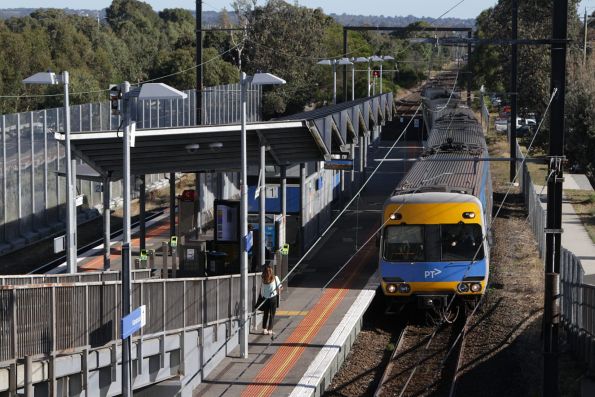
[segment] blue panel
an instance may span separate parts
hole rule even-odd
[[[286,200],[287,204],[287,212],[293,214],[298,214],[300,211],[300,190],[299,186],[287,186],[287,196]],[[280,189],[280,185],[266,185],[269,187],[277,187],[279,190],[277,197],[273,198],[266,198],[265,203],[266,213],[281,213]],[[255,198],[255,194],[256,186],[248,186],[248,213],[257,213],[259,210],[259,198]]]
[[[126,316],[122,318],[121,323],[122,340],[128,337],[134,333],[140,330],[142,326],[142,322],[144,315],[143,311],[145,310],[145,306],[140,306],[134,310]]]
[[[398,277],[402,279],[406,282],[439,282],[460,281],[465,277],[475,277],[480,276],[485,277],[486,273],[486,260],[484,259],[472,263],[468,261],[462,262],[401,262],[403,263],[380,261],[380,271],[381,277]]]

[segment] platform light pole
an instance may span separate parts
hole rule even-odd
[[[318,65],[328,65],[332,66],[333,80],[333,98],[332,103],[335,104],[337,103],[337,74],[336,70],[337,60],[333,59],[327,59],[317,62]]]
[[[383,62],[394,60],[394,57],[393,57],[389,55],[384,55],[386,56],[382,56],[382,61],[380,64],[380,92],[382,95],[383,89]]]
[[[354,63],[366,63],[368,66],[367,73],[367,95],[370,96],[370,63],[369,58],[365,57],[358,57],[353,60]]]
[[[352,80],[351,84],[352,84],[351,94],[352,100],[354,100],[355,92],[355,67],[353,62],[348,58],[342,58],[336,61],[336,65],[341,65],[346,67],[347,65],[351,65],[352,75]]]
[[[52,85],[62,84],[64,88],[64,125],[66,168],[66,207],[67,211],[66,218],[66,251],[67,269],[68,273],[76,273],[77,269],[77,236],[76,209],[74,196],[75,192],[74,188],[76,177],[73,173],[72,166],[72,160],[70,136],[70,118],[69,95],[69,72],[64,70],[60,76],[52,72],[39,72],[21,81],[25,84]]]
[[[247,101],[247,92],[248,84],[257,85],[275,85],[286,84],[285,80],[269,73],[257,73],[253,76],[247,76],[245,72],[241,72],[240,87],[241,133],[241,174],[240,191],[241,195],[240,200],[240,248],[241,252],[240,257],[240,283],[241,287],[240,296],[241,315],[240,322],[240,353],[243,358],[248,358],[248,335],[249,331],[248,316],[248,245],[248,208],[247,163],[246,111]]]
[[[123,106],[123,210],[123,221],[122,264],[122,319],[131,312],[131,256],[130,252],[131,246],[131,232],[130,189],[131,175],[130,149],[133,145],[133,132],[135,123],[131,123],[130,103],[132,98],[140,100],[179,99],[185,99],[188,95],[162,83],[148,83],[131,90],[130,83],[126,81],[120,87],[122,92]],[[130,366],[131,360],[131,342],[130,336],[122,340],[122,396],[127,397],[132,395],[131,370]]]
[[[376,63],[380,63],[380,67],[381,69],[380,73],[380,77],[382,77],[382,65],[383,59],[382,57],[377,55],[374,55],[368,59],[370,59],[370,62]],[[375,93],[375,79],[374,81],[374,95]],[[382,84],[382,83],[383,82],[379,83]],[[368,96],[370,96],[369,94]]]

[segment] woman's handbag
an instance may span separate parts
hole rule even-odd
[[[274,298],[275,298],[275,302],[277,309],[280,305],[280,291],[277,283],[276,276],[275,279],[275,290],[277,293]]]
[[[258,311],[256,310],[263,311],[264,309],[264,298],[263,296],[259,294],[258,298],[255,304],[254,311]]]

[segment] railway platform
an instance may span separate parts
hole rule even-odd
[[[233,349],[201,383],[194,391],[194,396],[301,396],[320,395],[330,383],[334,375],[348,354],[363,321],[363,315],[374,297],[378,284],[376,269],[378,251],[375,242],[374,233],[379,226],[382,203],[405,172],[403,162],[386,162],[381,165],[376,174],[364,189],[359,200],[354,200],[345,213],[332,227],[313,254],[306,257],[289,282],[289,288],[285,288],[277,314],[273,336],[263,334],[260,319],[252,326],[249,341],[249,355],[247,359],[241,358],[239,348]],[[372,153],[375,158],[382,158],[390,147],[380,142]],[[406,157],[412,149],[401,148],[392,151],[390,158]],[[378,163],[371,162],[366,170],[369,174]],[[156,387],[149,395],[159,395]]]

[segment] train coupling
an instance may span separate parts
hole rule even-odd
[[[419,295],[417,300],[417,304],[418,308],[424,309],[439,308],[447,307],[448,303],[448,295]]]

